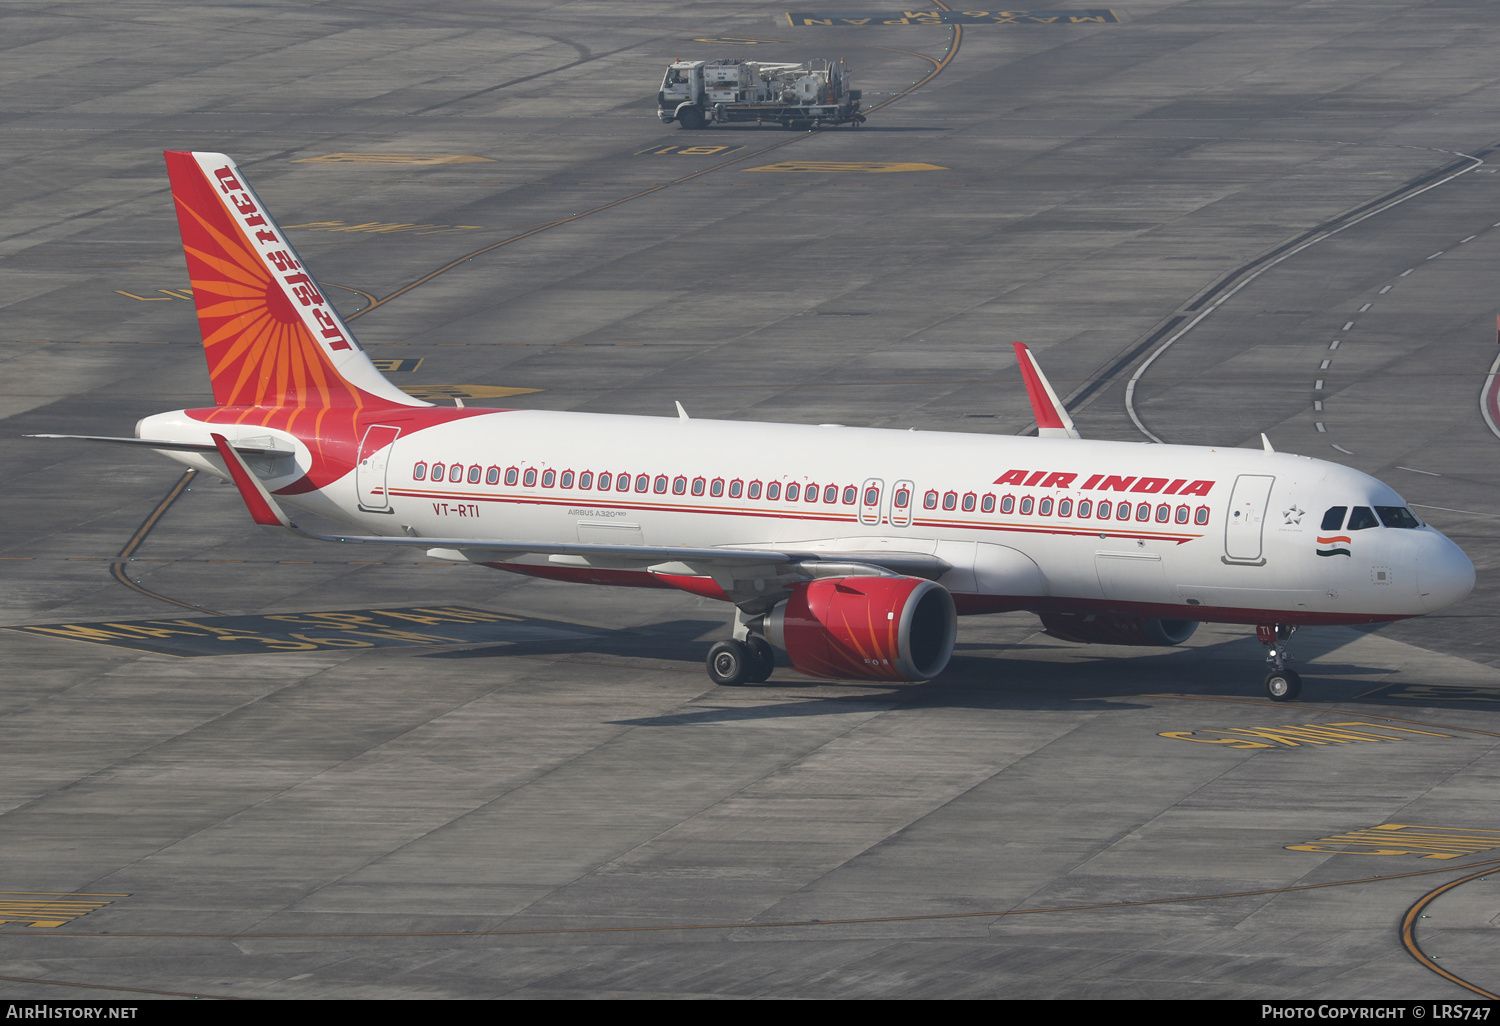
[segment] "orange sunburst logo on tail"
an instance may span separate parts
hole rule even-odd
[[[403,403],[393,395],[373,395],[345,378],[339,363],[368,365],[358,345],[252,191],[241,179],[234,163],[218,154],[167,152],[167,163],[216,404],[220,406],[322,409]]]

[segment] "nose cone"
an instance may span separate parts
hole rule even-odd
[[[1435,612],[1457,603],[1469,594],[1475,584],[1475,571],[1472,562],[1454,542],[1435,530],[1425,531],[1418,561],[1418,587],[1420,602],[1425,612]]]

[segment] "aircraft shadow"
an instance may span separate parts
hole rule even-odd
[[[660,716],[614,721],[622,725],[670,726],[867,712],[877,708],[961,708],[1017,711],[1137,709],[1147,705],[1133,698],[1168,695],[1264,701],[1262,648],[1251,636],[1191,647],[1148,649],[1030,642],[960,643],[943,674],[927,683],[820,680],[796,674],[782,653],[777,653],[777,669],[769,681],[718,690],[724,703]],[[515,642],[425,653],[420,658],[443,660],[501,659],[512,657],[587,655],[701,666],[724,624],[718,620],[680,619],[627,630],[587,628],[588,636]],[[1371,677],[1385,668],[1353,662],[1328,662],[1313,667],[1295,662],[1307,685],[1297,706],[1336,705],[1360,697],[1361,702],[1410,707],[1412,701],[1393,701],[1372,693]],[[1295,649],[1306,659],[1320,657],[1349,643],[1346,637],[1309,631],[1294,638]],[[777,695],[774,702],[738,704],[746,698]],[[1495,708],[1497,703],[1475,700],[1476,708]],[[1290,706],[1279,717],[1297,717]],[[1057,654],[1084,658],[1056,659]]]

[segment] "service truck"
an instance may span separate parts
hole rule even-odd
[[[659,118],[665,125],[676,121],[680,128],[694,130],[718,123],[745,122],[779,124],[784,128],[800,129],[847,124],[859,125],[866,120],[860,110],[861,90],[852,88],[845,62],[820,59],[804,63],[772,63],[728,58],[709,61],[676,61],[668,66],[659,94]]]

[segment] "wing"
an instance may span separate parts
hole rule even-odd
[[[952,568],[949,562],[929,554],[900,552],[816,551],[787,548],[759,548],[623,545],[521,541],[506,539],[323,535],[297,527],[222,434],[212,434],[213,441],[254,521],[261,526],[288,529],[317,540],[344,543],[373,543],[422,548],[441,558],[478,562],[541,554],[562,565],[651,570],[662,573],[712,577],[722,585],[726,581],[806,580],[821,577],[896,574],[936,580]],[[734,589],[724,589],[733,598]]]

